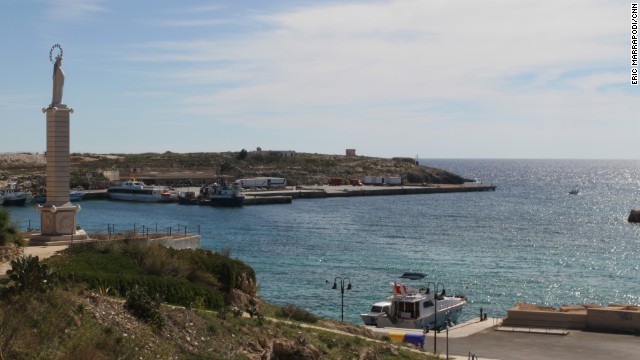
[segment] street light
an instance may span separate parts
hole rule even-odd
[[[334,282],[332,289],[337,289],[337,280],[340,279],[341,301],[341,321],[344,321],[344,298],[345,286],[344,288],[345,281],[348,281],[347,290],[351,290],[352,288],[351,282],[349,277],[335,277]]]
[[[437,283],[436,285],[435,283],[434,296],[434,348],[434,353],[438,352],[437,351],[436,348],[437,330],[438,318],[437,320],[438,309],[437,305],[438,295],[439,286],[442,285],[442,291],[444,296],[445,291],[445,287],[443,283]],[[447,335],[448,337],[448,332]]]
[[[445,322],[446,330],[446,359],[449,360],[449,331],[450,315],[450,311],[447,311],[446,314]]]

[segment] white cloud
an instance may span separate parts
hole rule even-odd
[[[421,135],[445,129],[484,131],[489,135],[464,135],[459,138],[489,142],[497,133],[504,140],[493,142],[508,148],[512,138],[533,146],[537,141],[526,133],[542,136],[549,128],[569,137],[573,127],[586,120],[595,133],[602,131],[598,116],[613,108],[627,115],[630,111],[624,104],[632,99],[629,94],[602,92],[608,87],[627,83],[624,71],[615,67],[626,60],[627,50],[625,42],[611,40],[627,35],[627,2],[567,1],[552,3],[505,1],[435,1],[399,0],[393,1],[337,5],[321,5],[257,17],[260,30],[229,39],[203,36],[199,40],[156,42],[141,46],[129,60],[184,63],[180,70],[158,76],[177,85],[198,84],[198,93],[184,93],[185,112],[235,120],[254,127],[273,126],[300,128],[322,126],[367,134],[373,138],[401,136],[418,141]],[[389,127],[392,121],[413,129],[409,134],[401,127]],[[531,123],[524,125],[518,119],[528,119]]]
[[[227,22],[223,20],[211,19],[183,19],[181,20],[168,20],[163,22],[163,25],[171,27],[201,27],[215,25],[219,25]]]
[[[67,21],[84,21],[90,16],[95,13],[100,13],[109,11],[102,4],[105,0],[51,0],[49,4],[48,19],[52,21],[62,20]]]

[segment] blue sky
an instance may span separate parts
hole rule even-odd
[[[48,60],[50,46],[60,42],[64,51],[63,67],[66,77],[63,101],[75,109],[71,119],[71,151],[98,153],[181,152],[208,152],[268,149],[343,155],[346,148],[356,148],[359,155],[434,158],[638,158],[636,148],[640,125],[640,87],[630,85],[630,2],[592,0],[544,2],[495,0],[465,1],[388,0],[382,1],[215,1],[3,0],[0,100],[0,152],[42,152],[46,149],[44,108],[51,101],[52,65]]]

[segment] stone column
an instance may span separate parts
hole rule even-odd
[[[47,119],[47,155],[46,177],[47,201],[43,206],[38,205],[37,209],[41,214],[41,234],[33,236],[30,241],[32,244],[49,245],[56,245],[67,244],[88,239],[84,231],[76,231],[76,213],[81,208],[69,202],[70,186],[70,115],[74,110],[62,104],[43,109]]]
[[[53,107],[42,110],[47,114],[47,129],[46,180],[47,201],[46,205],[59,207],[69,204],[70,182],[70,114],[74,112],[72,108],[61,108]]]

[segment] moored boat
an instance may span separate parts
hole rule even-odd
[[[21,206],[25,204],[28,198],[28,193],[20,191],[16,188],[16,182],[8,182],[9,187],[3,190],[0,190],[0,197],[5,198],[1,205],[7,206],[11,205],[16,206]]]
[[[443,284],[436,284],[432,282],[426,283],[424,287],[417,288],[408,286],[404,283],[392,282],[392,295],[383,301],[374,303],[369,312],[360,315],[365,324],[383,328],[387,327],[417,329],[441,329],[447,324],[456,322],[463,308],[467,302],[464,296],[447,296],[446,291]],[[422,280],[426,277],[425,273],[403,273],[400,278],[404,280]],[[439,285],[443,287],[441,292],[437,294],[436,290]]]
[[[234,207],[238,207],[242,206],[245,198],[242,194],[242,189],[239,185],[228,186],[224,179],[217,183],[206,185],[201,188],[200,193],[204,201],[209,203],[211,206]]]
[[[201,201],[197,196],[196,198],[195,192],[189,191],[185,192],[182,192],[178,193],[178,202],[179,204],[188,205],[197,205],[201,203]]]
[[[171,202],[176,200],[177,196],[172,192],[166,188],[153,185],[147,185],[140,181],[134,179],[121,183],[116,186],[109,188],[107,191],[111,199],[129,201],[152,202]]]
[[[76,191],[71,191],[69,197],[70,195],[70,201],[80,201],[83,199],[86,194],[86,192]]]

